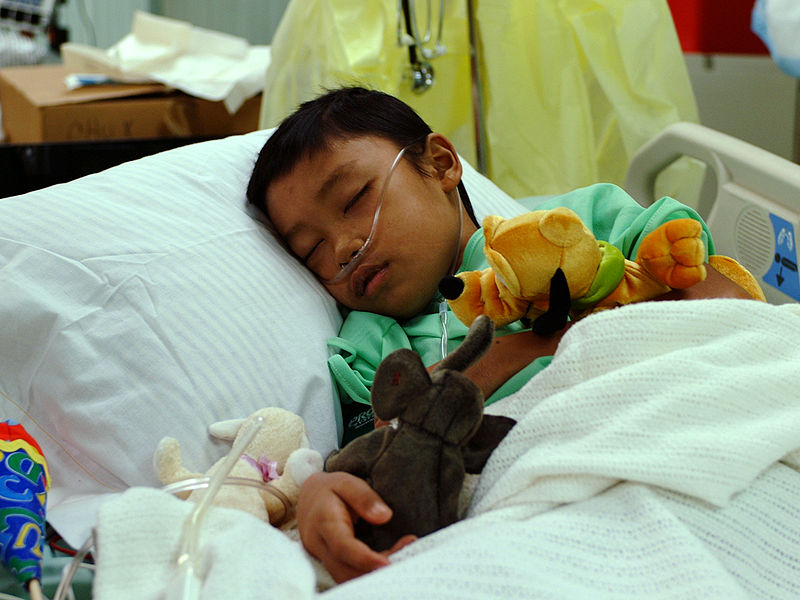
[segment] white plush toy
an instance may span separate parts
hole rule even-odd
[[[215,505],[241,509],[276,526],[287,525],[292,519],[302,483],[312,474],[323,469],[323,459],[319,453],[309,448],[309,443],[303,419],[287,410],[275,407],[268,407],[257,411],[247,418],[219,422],[209,426],[209,433],[214,437],[233,442],[240,433],[246,431],[252,420],[259,416],[264,417],[264,424],[246,448],[244,453],[231,470],[229,477],[245,478],[265,482],[270,485],[256,487],[238,484],[223,485],[214,501]],[[182,465],[179,444],[175,438],[165,437],[160,441],[154,456],[154,467],[161,482],[166,485],[197,477],[203,478],[204,474],[190,471]],[[180,496],[197,501],[205,491],[201,489]],[[222,459],[210,467],[206,475],[211,476],[222,463]]]

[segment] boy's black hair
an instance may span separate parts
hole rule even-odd
[[[289,173],[302,159],[328,149],[331,143],[337,140],[370,135],[380,137],[396,143],[399,149],[424,140],[433,131],[418,114],[405,103],[389,94],[360,87],[345,87],[330,91],[310,101],[304,103],[291,115],[285,119],[268,139],[259,153],[247,189],[248,202],[258,208],[266,217],[266,191],[274,180]],[[458,182],[458,188],[461,199],[471,219],[477,224],[472,207],[462,182]],[[416,164],[421,152],[411,147],[405,155]]]

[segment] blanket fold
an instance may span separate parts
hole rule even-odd
[[[488,408],[487,412],[501,412],[519,420],[517,425],[493,455],[477,487],[470,512],[474,515],[511,504],[539,505],[544,508],[589,497],[619,481],[635,481],[687,494],[721,507],[770,465],[800,448],[800,308],[796,305],[774,306],[734,300],[709,300],[678,303],[644,303],[594,315],[590,321],[579,323],[567,333],[551,365],[515,395]]]

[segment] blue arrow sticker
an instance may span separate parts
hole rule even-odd
[[[763,277],[763,281],[796,300],[800,301],[800,277],[798,273],[798,269],[795,231],[791,223],[773,214],[769,214],[772,224],[775,237],[775,252],[774,259],[768,271]]]

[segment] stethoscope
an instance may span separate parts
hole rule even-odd
[[[435,40],[433,33],[433,0],[427,0],[426,27],[423,34],[418,26],[416,0],[398,0],[397,11],[397,44],[408,48],[409,65],[407,73],[411,82],[411,88],[414,93],[421,94],[428,90],[435,82],[434,71],[430,61],[446,52],[442,39],[445,0],[439,0],[439,12]],[[484,175],[488,175],[488,150],[486,126],[484,116],[484,102],[482,90],[481,72],[478,64],[480,52],[477,31],[477,20],[475,12],[475,0],[467,0],[468,23],[470,52],[470,72],[472,83],[472,88],[477,165],[478,171]]]
[[[433,68],[430,61],[435,58],[444,54],[446,49],[442,42],[442,37],[444,13],[444,0],[440,0],[437,28],[435,40],[433,34],[433,0],[427,0],[426,21],[426,26],[423,34],[418,26],[418,20],[415,0],[398,0],[397,19],[397,40],[399,45],[408,47],[410,76],[412,89],[415,93],[422,94],[432,86],[435,80]]]

